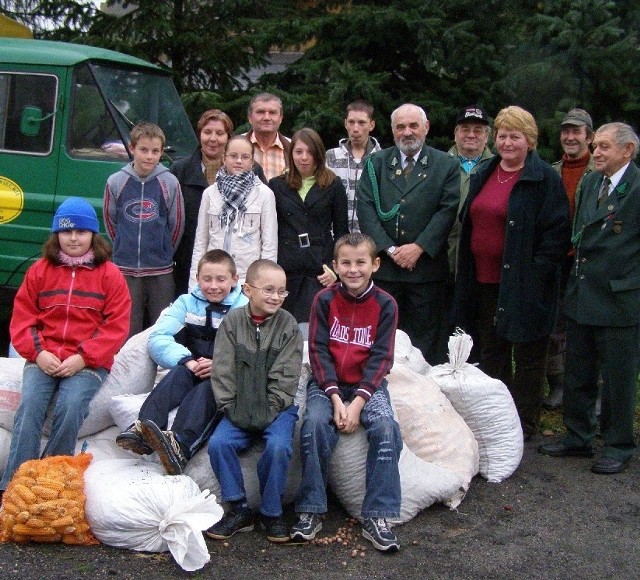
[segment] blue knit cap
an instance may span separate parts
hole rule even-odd
[[[52,233],[73,229],[88,230],[98,234],[99,228],[99,224],[95,210],[87,201],[81,198],[73,197],[64,201],[59,207],[54,216],[52,224]]]

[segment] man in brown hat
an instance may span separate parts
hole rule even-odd
[[[561,135],[560,140],[564,153],[560,161],[552,165],[561,175],[569,202],[571,223],[573,223],[575,207],[575,195],[584,176],[594,170],[594,164],[590,148],[594,136],[591,116],[584,109],[575,108],[566,113],[561,122]],[[549,395],[543,402],[543,406],[547,409],[556,409],[562,404],[564,376],[564,366],[566,343],[566,318],[563,313],[564,297],[565,289],[574,254],[573,249],[567,256],[563,265],[559,299],[558,319],[551,335],[547,368],[547,381],[549,385]]]

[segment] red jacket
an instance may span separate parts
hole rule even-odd
[[[42,257],[29,268],[15,298],[10,328],[12,343],[18,353],[33,363],[40,352],[46,350],[57,356],[61,361],[75,354],[81,354],[87,367],[111,369],[115,355],[128,337],[131,302],[129,292],[123,276],[114,264],[108,261],[96,267],[89,265],[73,267],[55,264]]]

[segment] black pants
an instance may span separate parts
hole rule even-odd
[[[444,362],[443,354],[439,348],[443,322],[444,310],[444,295],[445,281],[425,283],[417,283],[397,282],[382,280],[375,280],[376,284],[394,297],[398,305],[398,328],[408,334],[413,345],[421,350],[422,354],[430,365],[435,365]]]
[[[496,334],[495,317],[498,299],[499,284],[479,284],[479,315],[480,369],[491,377],[501,380],[508,388],[514,400],[525,436],[535,435],[539,425],[547,363],[549,337],[527,342],[511,343]]]
[[[183,447],[189,450],[189,458],[207,441],[215,426],[216,414],[216,406],[210,379],[201,380],[184,365],[177,365],[156,385],[147,398],[141,408],[139,415],[140,420],[152,420],[161,430],[166,430],[170,411],[178,407],[177,415],[172,426],[172,430]]]

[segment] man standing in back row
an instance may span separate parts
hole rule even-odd
[[[399,328],[406,332],[415,346],[420,349],[430,365],[442,362],[442,355],[438,355],[438,340],[442,323],[445,287],[449,273],[447,254],[447,239],[457,212],[460,190],[459,162],[448,154],[425,145],[429,124],[425,110],[413,104],[403,104],[391,114],[391,124],[396,145],[372,155],[365,165],[358,187],[357,210],[361,231],[373,238],[381,258],[381,265],[374,277],[375,282],[397,300],[399,311]]]
[[[564,153],[562,159],[552,165],[560,174],[568,197],[571,223],[573,223],[576,201],[576,193],[585,175],[593,171],[594,167],[593,159],[589,148],[593,140],[593,126],[591,117],[584,109],[572,109],[563,118],[561,124],[561,143]],[[547,366],[547,381],[549,385],[549,395],[543,402],[543,406],[547,409],[558,409],[562,403],[564,379],[564,365],[566,346],[566,331],[567,321],[563,311],[564,297],[567,281],[573,262],[574,253],[572,249],[566,257],[562,265],[558,317],[554,328],[550,336],[548,361]]]
[[[565,295],[565,312],[567,316],[567,346],[564,394],[564,422],[568,432],[560,441],[539,446],[539,453],[557,457],[568,456],[591,457],[594,452],[592,444],[597,432],[595,407],[598,394],[598,376],[603,378],[600,423],[602,442],[601,456],[590,469],[597,474],[614,474],[622,471],[635,452],[634,423],[638,371],[640,360],[640,207],[640,170],[634,162],[640,142],[631,126],[621,123],[610,123],[599,128],[594,137],[594,171],[584,178],[576,197],[576,207],[572,242],[575,249],[574,264],[570,272]]]
[[[326,164],[342,181],[346,191],[348,200],[348,226],[351,233],[360,231],[357,215],[357,201],[356,188],[367,158],[381,149],[377,140],[369,135],[375,127],[375,122],[373,118],[374,109],[372,105],[363,100],[356,100],[348,105],[344,124],[348,134],[348,139],[341,139],[337,148],[327,150],[326,157]]]
[[[252,142],[254,150],[254,160],[262,166],[267,181],[282,174],[286,167],[286,160],[291,140],[280,133],[279,129],[283,119],[283,106],[280,98],[270,93],[259,93],[252,98],[248,108],[248,120],[252,128],[245,135]]]

